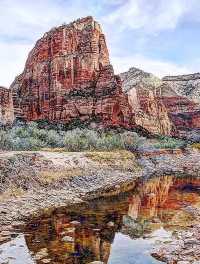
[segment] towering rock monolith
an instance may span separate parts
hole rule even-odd
[[[47,120],[53,122],[69,123],[73,121],[93,121],[98,122],[104,126],[111,126],[109,125],[129,127],[133,125],[131,109],[127,96],[122,91],[121,81],[119,77],[114,74],[113,68],[109,60],[109,56],[104,35],[99,24],[91,17],[85,17],[69,24],[54,28],[48,32],[38,41],[28,57],[23,73],[17,77],[11,86],[13,93],[13,97],[15,112],[16,116],[23,118],[28,121],[37,120]]]

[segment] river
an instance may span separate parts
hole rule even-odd
[[[141,183],[131,192],[121,194],[117,196],[95,200],[73,207],[67,208],[57,208],[52,215],[43,215],[38,219],[34,219],[22,228],[16,229],[11,240],[0,245],[0,263],[18,264],[67,263],[65,264],[91,263],[97,261],[110,264],[154,264],[162,263],[151,256],[151,250],[162,242],[160,241],[168,242],[175,233],[179,230],[183,230],[199,221],[186,209],[189,207],[200,207],[200,195],[198,187],[195,181],[188,182],[183,179],[174,180],[173,176],[165,176],[158,178],[154,178]]]

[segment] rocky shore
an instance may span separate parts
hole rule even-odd
[[[166,242],[161,244],[159,247],[155,247],[155,248],[152,253],[152,256],[159,260],[164,262],[166,263],[177,264],[175,263],[182,264],[190,264],[188,263],[198,264],[200,263],[199,258],[200,260],[200,241],[199,243],[200,235],[200,225],[196,224],[183,231],[180,231],[173,236],[171,241]],[[189,211],[194,217],[195,215],[195,217],[198,222],[200,218],[200,212],[198,208],[186,207],[188,208],[184,208]]]
[[[176,178],[174,184],[180,187],[182,183],[181,180],[185,177],[185,183],[192,184],[198,188],[199,182],[200,153],[196,150],[190,149],[178,150],[160,150],[135,154],[127,151],[105,152],[80,152],[76,153],[44,151],[26,152],[4,152],[0,153],[0,176],[1,183],[0,206],[0,242],[6,241],[12,233],[13,228],[27,222],[31,219],[44,214],[49,216],[57,208],[61,208],[86,203],[94,198],[105,197],[114,195],[132,190],[137,185],[150,178],[168,175]],[[182,241],[187,241],[185,235],[190,234],[197,242],[198,238],[198,226],[194,226],[185,232],[179,232],[179,240],[176,242],[177,237],[174,237],[171,243],[163,245],[153,253],[153,256],[168,263],[183,263],[178,261],[187,260],[185,250],[190,250],[191,254],[188,253],[190,258],[199,245],[198,243],[187,244],[187,248],[183,250],[184,245]],[[178,246],[180,250],[173,246],[174,242]]]
[[[26,221],[34,216],[39,215],[47,211],[50,213],[56,208],[76,203],[81,203],[90,199],[102,196],[112,195],[121,192],[129,190],[134,187],[136,179],[140,177],[142,172],[133,154],[125,151],[120,152],[72,153],[44,152],[10,152],[0,154],[1,191],[0,200],[0,226],[5,225],[10,225],[15,221]]]

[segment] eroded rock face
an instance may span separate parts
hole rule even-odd
[[[128,72],[122,73],[120,76],[123,82],[123,90],[127,93],[130,105],[132,106],[132,110],[135,114],[135,120],[136,124],[141,126],[151,132],[156,134],[171,135],[172,131],[172,124],[169,118],[167,110],[165,106],[161,100],[157,96],[156,92],[156,88],[161,84],[161,80],[153,75],[149,73],[144,72],[136,68],[131,68]]]
[[[164,96],[162,99],[169,112],[170,117],[172,121],[177,129],[178,135],[186,137],[193,139],[197,138],[199,140],[198,136],[200,127],[200,101],[199,97],[200,93],[200,74],[194,74],[175,76],[168,76],[163,78],[163,86],[168,87],[175,91],[177,95],[175,96]]]
[[[9,90],[5,88],[0,86],[0,124],[3,125],[12,124],[13,120],[14,120],[14,116],[13,105],[12,95],[10,91],[11,90]]]
[[[105,125],[117,125],[128,126],[132,124],[132,116],[127,97],[122,91],[120,78],[114,75],[114,72],[109,60],[109,56],[104,35],[99,24],[91,17],[87,17],[78,20],[67,25],[63,25],[48,32],[37,42],[27,59],[24,71],[21,75],[17,77],[11,86],[13,93],[15,112],[16,116],[21,117],[29,121],[34,120],[45,119],[51,121],[69,123],[73,120],[78,119],[82,121],[89,120],[98,120]]]
[[[170,86],[177,94],[181,96],[185,96],[190,99],[194,100],[196,102],[200,103],[200,73],[195,73],[193,74],[184,75],[172,76],[166,76],[162,78],[162,81]]]
[[[193,75],[174,77],[166,77],[161,80],[151,74],[147,73],[135,68],[132,68],[127,72],[120,75],[123,81],[123,89],[128,94],[129,100],[135,114],[135,120],[136,124],[140,125],[150,131],[158,134],[179,136],[193,139],[200,128],[200,106],[197,100],[192,100],[193,97],[189,88],[186,84],[191,82],[190,77],[196,78],[199,76]],[[177,82],[181,82],[178,85]]]

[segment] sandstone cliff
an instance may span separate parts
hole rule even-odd
[[[185,75],[171,76],[166,76],[162,78],[162,81],[166,84],[170,86],[174,91],[181,96],[185,96],[190,99],[194,100],[196,102],[200,103],[200,73],[196,73],[192,74]]]
[[[128,72],[122,73],[120,76],[123,82],[123,89],[128,95],[129,102],[132,107],[132,110],[135,114],[135,120],[136,124],[141,126],[151,132],[156,134],[171,135],[172,129],[172,125],[170,119],[169,119],[167,110],[164,104],[159,99],[156,93],[157,89],[162,83],[160,79],[149,73],[144,72],[136,68],[131,68]]]
[[[28,57],[23,73],[17,77],[11,86],[13,93],[15,112],[16,116],[21,117],[29,121],[45,119],[51,121],[69,123],[77,119],[81,121],[92,120],[98,121],[105,126],[110,125],[118,125],[127,127],[132,125],[132,115],[127,96],[122,91],[121,82],[119,77],[114,75],[113,66],[110,64],[108,51],[104,35],[99,24],[90,17],[85,17],[69,24],[54,28],[48,32],[38,41]]]
[[[185,94],[190,94],[189,88],[184,91],[180,92],[181,89],[178,89],[177,80],[187,80],[192,76],[194,79],[194,75],[174,77],[166,77],[162,80],[151,74],[147,73],[135,68],[132,68],[127,72],[120,75],[123,81],[123,89],[128,94],[129,100],[135,114],[135,120],[136,124],[141,125],[153,133],[190,138],[192,139],[197,137],[199,133],[200,123],[200,106],[197,100],[193,100]]]
[[[13,122],[14,118],[13,103],[11,91],[5,88],[0,86],[0,125],[4,125],[11,124]]]

